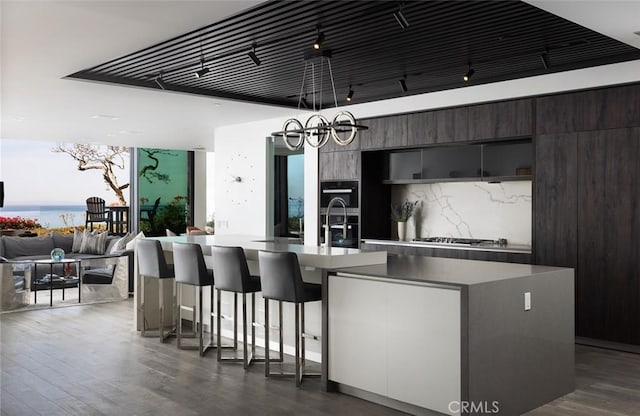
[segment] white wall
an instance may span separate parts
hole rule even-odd
[[[214,198],[216,210],[215,220],[216,234],[225,234],[248,235],[260,237],[267,237],[269,233],[269,217],[268,178],[269,173],[268,159],[270,142],[267,138],[271,132],[279,130],[282,120],[265,120],[220,128],[215,130],[215,194]]]
[[[215,176],[215,152],[206,152],[206,178],[207,182],[206,197],[206,204],[205,208],[206,214],[206,221],[209,221],[215,213]]]

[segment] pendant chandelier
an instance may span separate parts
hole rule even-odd
[[[357,124],[355,117],[349,111],[339,111],[330,122],[321,112],[322,108],[322,77],[325,64],[328,68],[335,107],[338,107],[334,81],[331,64],[331,50],[325,50],[318,53],[311,53],[312,56],[305,56],[305,64],[298,102],[298,111],[306,100],[303,96],[308,69],[311,73],[312,105],[313,114],[308,118],[304,124],[296,118],[291,118],[285,121],[281,131],[270,133],[274,137],[281,137],[285,145],[291,150],[299,150],[306,143],[312,147],[319,148],[325,145],[331,138],[339,145],[346,146],[354,140],[359,130],[366,130],[366,126]],[[319,61],[320,71],[319,101],[316,100],[316,61]],[[318,109],[315,108],[318,101]]]

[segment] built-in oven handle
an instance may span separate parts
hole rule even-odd
[[[322,193],[327,194],[336,194],[341,193],[339,194],[346,193],[351,193],[354,191],[351,189],[324,189],[323,188]]]
[[[330,226],[331,229],[343,229],[343,225],[341,224],[335,224]],[[352,225],[347,225],[347,229],[351,229],[353,228]],[[322,224],[322,228],[326,228],[326,224]]]

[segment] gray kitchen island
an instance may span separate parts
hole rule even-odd
[[[211,245],[239,245],[245,249],[250,268],[257,273],[257,253],[261,250],[295,252],[299,258],[305,280],[323,284],[323,302],[308,305],[307,322],[312,331],[321,334],[321,343],[313,343],[307,351],[307,359],[321,362],[323,388],[356,396],[418,415],[449,414],[453,415],[480,414],[520,415],[574,390],[574,273],[572,269],[521,264],[417,256],[387,255],[384,251],[370,252],[355,249],[333,248],[287,244],[243,236],[158,237],[170,261],[173,242],[193,242],[202,245],[207,259]],[[149,279],[144,288],[155,301],[154,281]],[[291,340],[285,335],[285,352],[292,353]],[[290,328],[291,310],[285,309],[285,325]],[[223,308],[231,306],[231,299],[223,297]],[[222,336],[231,336],[230,328],[222,328]],[[136,316],[137,330],[141,327],[140,316]],[[257,338],[257,345],[264,346],[263,339]],[[257,316],[263,314],[258,302]],[[140,306],[140,300],[136,299],[136,311]],[[138,289],[142,282],[136,277]]]
[[[574,271],[565,268],[417,256],[389,256],[386,264],[336,269],[327,276],[328,333],[326,338],[329,388],[377,402],[415,414],[481,414],[520,415],[574,390]]]

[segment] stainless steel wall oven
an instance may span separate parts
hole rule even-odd
[[[320,208],[327,208],[331,199],[335,197],[340,197],[345,201],[347,209],[352,208],[358,208],[358,181],[329,181],[320,183]]]

